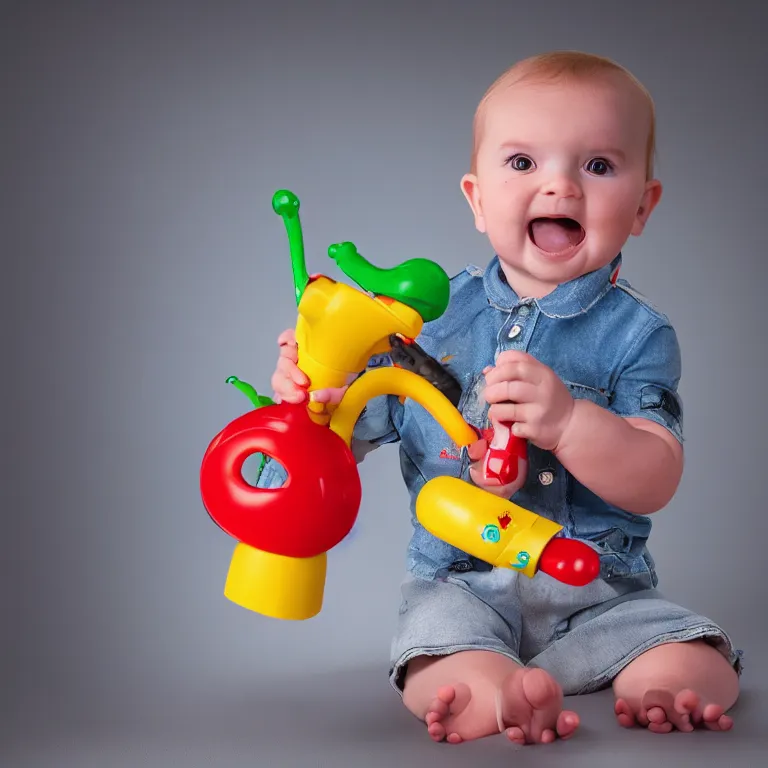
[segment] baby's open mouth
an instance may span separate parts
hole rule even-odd
[[[535,218],[529,222],[528,231],[531,241],[540,249],[548,253],[557,254],[565,252],[581,243],[585,237],[586,233],[582,226],[575,220],[567,217],[553,217],[551,218]]]

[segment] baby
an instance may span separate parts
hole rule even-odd
[[[471,171],[460,180],[478,231],[486,235],[495,254],[485,269],[470,266],[451,280],[451,302],[444,316],[425,324],[417,342],[455,375],[463,388],[458,407],[467,422],[482,430],[493,420],[512,423],[514,433],[528,440],[528,477],[513,502],[563,526],[564,535],[585,541],[600,554],[601,575],[587,587],[571,587],[539,572],[533,579],[506,568],[494,568],[430,535],[416,520],[413,503],[426,480],[448,474],[482,486],[480,464],[488,444],[482,440],[460,451],[430,415],[415,402],[389,395],[371,400],[355,427],[355,448],[364,451],[398,440],[402,470],[411,498],[413,529],[391,662],[391,683],[434,740],[455,743],[503,732],[516,744],[546,743],[575,734],[579,715],[563,708],[563,695],[590,693],[612,685],[618,723],[658,732],[731,729],[732,720],[725,713],[738,699],[741,656],[726,633],[711,620],[670,602],[658,591],[655,564],[646,546],[653,515],[673,498],[683,470],[682,407],[677,391],[681,364],[677,336],[667,317],[618,277],[625,241],[641,234],[662,193],[653,174],[655,119],[651,96],[629,72],[608,59],[576,52],[555,52],[520,61],[500,77],[482,98],[475,116]],[[272,383],[277,400],[303,402],[310,384],[298,367],[295,337],[290,329],[279,336],[280,355]],[[281,485],[284,470],[270,462],[259,485]],[[345,389],[312,391],[317,402],[338,402]],[[490,486],[488,490],[510,499],[511,488]]]

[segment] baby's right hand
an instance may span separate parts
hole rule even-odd
[[[293,329],[287,329],[277,338],[280,351],[277,366],[271,380],[275,402],[301,403],[306,400],[310,383],[308,377],[298,368],[298,348]],[[335,404],[339,403],[347,389],[347,386],[339,388],[330,388],[314,390],[311,394],[311,400],[315,402]]]

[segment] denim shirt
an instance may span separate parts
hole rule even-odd
[[[482,429],[489,426],[482,371],[505,350],[523,350],[554,370],[576,399],[587,399],[622,417],[645,417],[665,427],[682,443],[682,405],[677,390],[682,367],[676,334],[667,317],[618,276],[622,258],[621,253],[608,266],[563,284],[541,299],[519,297],[507,283],[496,256],[485,270],[471,265],[451,279],[450,306],[441,317],[424,325],[417,341],[427,352],[447,367],[461,383],[463,393],[457,407],[469,424]],[[446,571],[487,570],[490,566],[429,534],[419,523],[414,513],[416,497],[427,480],[445,474],[470,481],[467,449],[459,449],[427,411],[414,401],[389,395],[370,400],[354,428],[354,448],[369,449],[398,441],[402,475],[410,494],[413,531],[408,550],[407,568],[413,574],[429,580]],[[511,501],[563,526],[563,535],[591,541],[601,553],[601,575],[608,579],[643,575],[656,585],[655,565],[645,545],[651,529],[651,518],[633,514],[599,499],[562,467],[553,454],[528,444],[528,479]],[[269,462],[258,485],[281,485],[285,471]],[[386,354],[370,360],[369,368],[392,364]]]

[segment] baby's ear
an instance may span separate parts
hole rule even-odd
[[[477,182],[477,177],[473,174],[469,173],[464,175],[461,180],[461,188],[463,193],[469,204],[473,214],[476,228],[481,234],[486,232],[484,219],[481,208],[479,190]]]
[[[658,204],[662,195],[662,186],[660,181],[654,179],[647,181],[644,193],[636,214],[632,229],[631,234],[638,237],[643,231],[648,220],[652,212]]]

